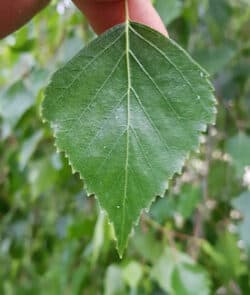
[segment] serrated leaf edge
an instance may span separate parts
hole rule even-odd
[[[206,131],[209,124],[215,124],[215,120],[217,112],[216,106],[217,102],[213,95],[214,106],[211,120],[206,124],[202,123],[199,129],[196,130],[197,134],[197,141],[193,145],[193,146],[183,159],[179,160],[179,168],[174,171],[171,177],[167,178],[164,184],[164,190],[161,192],[155,194],[155,196],[152,196],[152,199],[146,207],[141,209],[137,219],[132,223],[131,231],[126,240],[123,249],[119,249],[118,245],[118,241],[115,235],[114,239],[116,245],[116,249],[119,255],[120,259],[122,259],[124,252],[128,245],[128,241],[133,231],[134,227],[138,225],[141,216],[144,210],[148,212],[153,202],[155,202],[157,196],[163,198],[165,193],[169,186],[169,182],[176,174],[180,175],[184,166],[186,161],[190,158],[190,154],[198,151],[201,143],[200,138],[201,133]],[[68,159],[68,163],[71,168],[73,174],[78,173],[80,178],[84,184],[84,189],[89,197],[92,193],[88,191],[88,186],[84,179],[84,177],[81,172],[75,169],[69,155],[65,151],[60,149],[59,145],[57,143],[57,138],[56,131],[52,123],[49,122],[43,115],[43,101],[46,95],[46,88],[44,94],[42,102],[40,106],[40,115],[44,124],[48,122],[50,127],[53,131],[53,136],[55,140],[54,145],[58,153],[63,153],[66,159]],[[205,75],[206,82],[210,85],[211,93],[214,93],[214,88],[208,78],[210,77],[209,73],[205,70],[181,47],[173,40],[169,38],[169,41],[173,43],[176,47],[184,53],[186,57],[200,69]],[[157,34],[163,35],[162,34],[149,27],[147,27],[139,23],[127,21],[127,22],[117,25],[102,34],[103,35],[107,34],[116,29],[120,27],[125,27],[125,34],[128,31],[130,24],[134,24],[142,27],[150,31],[153,31]],[[102,210],[106,212],[108,219],[110,224],[114,227],[114,224],[110,218],[108,213],[100,204],[98,196],[94,194],[95,199],[97,200],[98,204]],[[53,79],[55,73],[61,69],[59,68],[51,77],[49,82],[47,88]]]

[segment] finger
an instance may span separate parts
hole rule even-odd
[[[50,0],[39,0],[41,1],[33,0],[16,0],[12,1],[1,1],[0,10],[0,39],[4,37],[18,29],[27,22],[38,12],[45,6],[49,3]]]
[[[73,0],[73,1],[81,11],[85,14],[94,30],[97,34],[101,33],[117,24],[125,22],[125,0]],[[130,20],[141,23],[145,25],[149,26],[167,36],[168,34],[166,29],[158,14],[152,5],[150,0],[127,0],[129,9],[129,16]]]

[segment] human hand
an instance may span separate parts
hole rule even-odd
[[[125,21],[125,5],[124,0],[73,0],[77,7],[85,14],[96,33],[99,34],[111,27]],[[0,39],[4,37],[18,29],[26,23],[37,13],[48,4],[50,0],[24,0],[6,1],[2,0],[0,8]],[[168,36],[167,32],[159,16],[149,0],[128,0],[129,16],[131,20],[147,25],[157,30],[166,36]]]
[[[9,34],[15,31],[21,27],[26,23],[38,12],[48,4],[50,0],[10,0],[8,1],[4,0],[0,0],[0,39],[4,38]]]
[[[121,23],[125,21],[125,5],[124,0],[73,0],[77,7],[85,14],[96,33],[99,34],[110,28],[115,25]],[[141,23],[150,27],[160,32],[166,36],[168,36],[166,29],[158,14],[152,5],[151,0],[127,0],[128,2],[129,14],[130,20]]]

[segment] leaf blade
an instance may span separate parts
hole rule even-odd
[[[180,171],[189,152],[198,148],[200,131],[204,131],[206,124],[214,122],[214,98],[205,73],[189,56],[172,41],[151,29],[137,23],[127,23],[115,27],[95,40],[54,75],[47,89],[43,106],[43,117],[50,122],[54,131],[58,148],[66,153],[74,170],[79,171],[89,193],[95,193],[101,206],[107,211],[116,233],[118,250],[121,256],[127,244],[127,239],[143,208],[148,208],[156,195],[162,195],[167,187],[167,180]]]

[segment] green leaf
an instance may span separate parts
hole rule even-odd
[[[226,65],[228,65],[233,58],[236,54],[237,53],[237,49],[232,44],[228,43],[222,46],[216,47],[210,47],[212,48],[207,47],[196,50],[195,50],[193,54],[195,59],[196,60],[212,75],[216,74],[222,70]]]
[[[228,280],[228,281],[234,278],[236,278],[240,276],[244,273],[246,272],[246,266],[242,260],[241,253],[241,251],[237,244],[237,238],[232,234],[228,232],[224,232],[226,233],[221,234],[216,244],[215,249],[215,250],[223,256],[223,263],[219,266],[218,271],[222,273],[220,274],[223,278]]]
[[[123,270],[123,277],[125,281],[130,287],[132,289],[136,289],[143,275],[143,271],[142,267],[139,263],[135,261],[131,261]]]
[[[35,150],[40,140],[42,139],[43,133],[41,130],[39,130],[30,137],[24,141],[21,147],[19,156],[18,161],[19,159],[19,164],[20,170],[23,170],[27,164]]]
[[[213,267],[213,271],[215,276],[220,278],[223,281],[229,282],[230,280],[235,279],[246,273],[246,267],[242,259],[242,253],[240,249],[237,244],[236,236],[228,232],[219,233],[220,235],[215,245],[211,245],[208,241],[202,241],[202,250],[207,254],[209,258],[209,262]]]
[[[92,264],[94,265],[96,262],[100,253],[101,249],[103,245],[104,239],[104,235],[105,217],[105,212],[100,211],[97,222],[95,228],[92,245],[93,249],[92,256]]]
[[[143,260],[148,262],[153,263],[157,260],[163,251],[163,244],[161,243],[157,240],[157,236],[152,231],[148,231],[146,234],[138,229],[137,229],[131,243],[133,247]]]
[[[221,201],[227,201],[234,197],[238,194],[241,188],[236,174],[235,167],[228,162],[223,160],[216,159],[211,161],[208,174],[208,191],[210,198],[212,198]]]
[[[166,198],[160,198],[152,205],[151,214],[155,220],[163,224],[167,218],[173,217],[177,214],[181,215],[185,220],[191,216],[201,200],[201,188],[193,185],[187,184],[183,185],[179,194],[178,195],[174,194],[167,194]]]
[[[173,295],[180,295],[178,294],[187,295],[205,295],[210,294],[210,281],[208,276],[204,269],[197,264],[187,255],[181,252],[176,249],[166,248],[164,254],[160,257],[158,261],[155,265],[152,270],[152,275],[154,279],[158,282],[162,289],[168,292]]]
[[[148,208],[156,195],[163,195],[168,181],[175,173],[179,173],[190,151],[198,148],[200,132],[206,130],[206,124],[214,122],[215,102],[212,85],[208,82],[206,73],[176,43],[157,32],[140,24],[130,22],[116,26],[92,42],[61,69],[55,73],[46,91],[42,109],[43,117],[50,122],[55,134],[57,147],[65,152],[74,171],[79,171],[85,183],[86,190],[90,193],[95,193],[102,207],[107,211],[116,233],[118,250],[121,256],[126,246],[129,233],[136,222],[143,208]]]
[[[157,0],[155,4],[155,6],[163,21],[165,25],[167,25],[181,15],[182,9],[183,6],[181,1],[179,0]]]
[[[31,188],[32,194],[34,198],[50,189],[53,187],[58,177],[58,174],[56,170],[53,166],[52,159],[43,158],[35,161],[30,164],[30,168],[28,178]]]
[[[11,131],[16,125],[21,118],[28,109],[33,105],[34,101],[34,97],[31,92],[27,88],[23,82],[23,81],[19,80],[10,86],[4,91],[0,95],[0,115],[3,119],[2,133],[2,137],[5,138],[9,135]]]
[[[101,210],[99,213],[97,221],[95,227],[92,243],[92,254],[91,261],[92,265],[95,265],[101,253],[104,254],[106,249],[107,249],[112,236],[112,228],[108,223],[108,221],[105,212]]]
[[[183,185],[182,189],[177,199],[177,211],[180,215],[186,219],[190,217],[198,206],[202,199],[202,192],[200,187],[197,187],[193,185],[189,185],[185,184],[187,185]]]
[[[232,201],[233,206],[238,210],[240,211],[243,216],[243,220],[242,221],[238,226],[239,235],[244,242],[247,248],[248,253],[250,254],[250,237],[249,233],[250,223],[250,216],[249,212],[250,204],[250,192],[243,192],[243,193],[239,195],[236,199]]]
[[[122,269],[117,265],[110,265],[107,269],[105,277],[105,295],[117,295],[126,294],[125,292],[125,288],[122,275]]]
[[[227,141],[226,149],[229,154],[230,154],[231,158],[239,176],[240,177],[244,174],[244,169],[246,166],[250,166],[250,155],[249,151],[250,147],[250,137],[243,133],[239,133]]]
[[[187,295],[195,295],[193,294],[202,295],[206,295],[211,294],[210,289],[210,282],[208,278],[207,273],[199,266],[195,264],[183,263],[178,266],[174,271],[172,275],[172,284],[174,292],[173,294],[180,295],[178,294]]]

